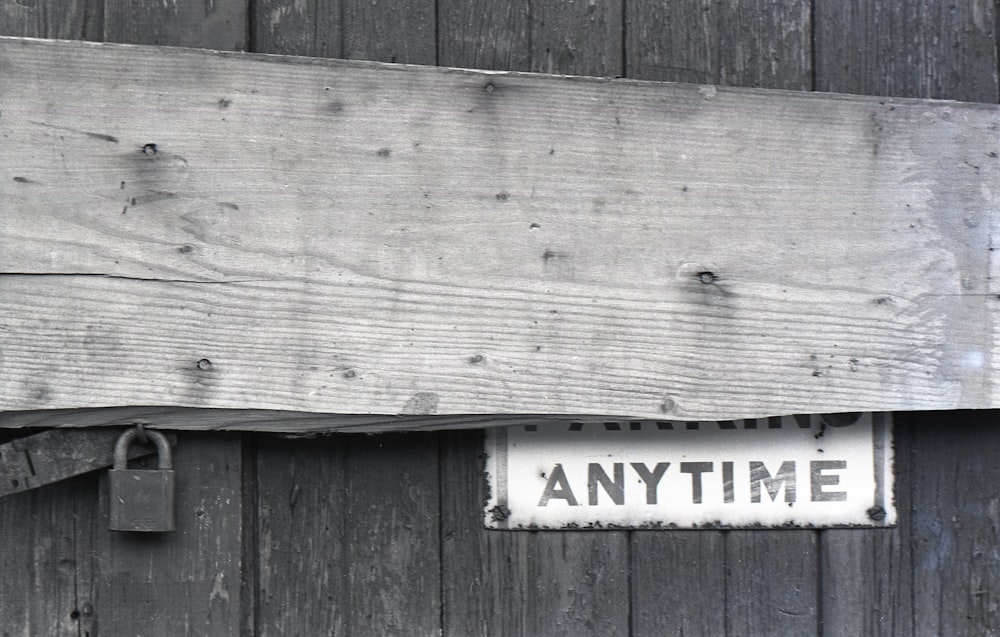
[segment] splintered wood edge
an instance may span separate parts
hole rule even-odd
[[[140,424],[152,429],[273,432],[307,436],[324,433],[378,433],[394,431],[425,431],[475,429],[490,427],[535,424],[550,422],[626,422],[631,419],[609,416],[535,415],[525,414],[418,416],[319,414],[285,411],[258,410],[138,407],[44,410],[17,412],[0,412],[0,428],[55,428],[116,427]]]
[[[48,410],[16,412],[0,412],[0,429],[119,427],[139,424],[151,429],[205,431],[239,431],[277,433],[306,437],[328,433],[358,433],[371,434],[388,432],[461,430],[516,426],[543,426],[556,423],[572,423],[623,428],[631,423],[654,422],[685,422],[668,420],[654,421],[617,416],[530,414],[508,414],[425,416],[318,414],[285,411],[146,407],[120,407],[114,408]],[[828,414],[823,417],[836,420],[840,414]],[[856,418],[857,414],[844,414],[849,418]]]

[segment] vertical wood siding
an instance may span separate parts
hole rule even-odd
[[[897,415],[897,528],[865,530],[532,532],[485,531],[479,513],[484,496],[480,431],[282,440],[272,436],[184,434],[178,448],[178,533],[138,540],[106,531],[106,479],[92,474],[0,500],[0,635],[450,635],[935,635],[1000,634],[1000,434],[991,412]],[[994,102],[998,101],[997,6],[993,0],[958,2],[883,0],[494,0],[170,0],[0,0],[0,34],[171,45],[483,68]]]

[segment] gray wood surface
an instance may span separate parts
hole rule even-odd
[[[77,637],[95,629],[98,604],[96,588],[98,568],[95,556],[95,527],[98,516],[98,496],[96,476],[90,475],[47,486],[34,491],[15,494],[0,500],[0,634],[16,637],[42,635],[57,637]]]
[[[1000,634],[1000,495],[997,488],[1000,472],[996,459],[1000,453],[1000,437],[996,433],[996,413],[954,412],[947,414],[926,414],[914,419],[910,543],[913,610],[913,623],[919,633],[947,635]]]
[[[532,55],[531,70],[535,72],[610,77],[623,76],[623,0],[579,0],[570,3],[537,2],[532,5]]]
[[[101,499],[93,532],[96,564],[97,608],[92,615],[93,633],[148,635],[236,634],[240,628],[244,606],[242,595],[242,437],[237,434],[182,437],[174,457],[177,485],[177,532],[146,537],[112,532],[107,529],[108,496],[106,474],[101,474]],[[103,4],[104,38],[112,42],[153,44],[239,50],[246,47],[247,3],[239,0],[213,0],[209,2],[134,2],[114,0]],[[92,326],[88,333],[113,349],[109,332]],[[139,466],[156,466],[150,461],[142,460]]]
[[[309,442],[257,438],[257,582],[259,598],[256,623],[259,635],[315,634],[404,635],[433,634],[441,622],[441,590],[437,437],[432,434],[367,437],[331,437]]]
[[[101,0],[20,0],[0,3],[0,34],[32,37],[100,41],[104,39],[104,14],[105,2]]]
[[[380,2],[368,0],[342,0],[342,20],[343,58],[430,65],[436,64],[437,50],[435,39],[436,25],[435,4],[434,0],[401,0],[390,2]],[[320,4],[322,12],[328,10]]]
[[[869,0],[822,0],[816,3],[815,53],[816,57],[816,90],[863,94],[909,97],[927,97],[996,103],[998,99],[997,34],[997,9],[994,0],[968,0],[960,2]]]
[[[812,32],[811,3],[805,0],[784,2],[772,0],[754,0],[728,3],[682,0],[675,2],[659,2],[647,0],[626,0],[626,53],[628,77],[709,84],[810,90],[811,82]]]
[[[203,1],[181,0],[104,0],[104,38],[110,42],[206,48],[221,50],[245,50],[247,46],[248,2],[244,0],[207,0]]]
[[[518,75],[503,76],[361,63],[243,58],[195,51],[4,41],[0,129],[9,152],[0,155],[0,194],[12,203],[0,242],[4,290],[0,408],[29,409],[139,404],[392,414],[579,413],[702,419],[859,409],[981,407],[993,405],[993,331],[987,287],[990,224],[981,218],[1000,184],[995,107]],[[91,88],[111,79],[134,87],[108,109],[106,93]],[[171,91],[162,93],[150,80],[171,76]],[[810,248],[816,232],[827,238],[824,250]]]
[[[346,573],[349,584],[347,613],[349,625],[348,634],[415,635],[436,635],[441,623],[441,579],[438,438],[432,434],[400,434],[396,436],[367,437],[352,441],[347,460],[347,504],[344,513],[350,523],[346,531],[345,548],[349,556]]]
[[[444,635],[455,636],[468,635],[628,635],[631,609],[629,593],[630,575],[628,533],[615,531],[509,532],[484,529],[482,507],[486,494],[483,482],[482,432],[449,433],[442,448],[442,492],[441,507],[443,604]]]
[[[731,606],[726,584],[727,558],[725,543],[728,531],[635,531],[631,533],[631,544],[632,636],[637,637],[657,637],[663,635],[683,635],[691,637],[713,637],[726,634],[727,620]]]
[[[443,66],[483,69],[527,71],[532,69],[531,21],[530,16],[531,0],[438,0],[439,35],[438,40],[439,63]]]
[[[343,438],[314,441],[290,440],[258,437],[256,446],[255,507],[250,516],[251,523],[256,525],[255,544],[246,552],[253,556],[257,599],[254,634],[266,637],[294,634],[305,635],[346,634],[350,583],[346,577],[345,565],[351,549],[345,542],[347,524],[357,523],[347,517],[346,469],[347,441]]]
[[[820,532],[820,585],[822,596],[823,635],[827,637],[879,636],[924,634],[915,622],[913,591],[911,536],[914,484],[914,468],[911,457],[915,446],[913,416],[909,414],[897,414],[894,418],[895,501],[898,517],[897,527],[874,529],[831,529]],[[968,430],[963,428],[952,429],[954,435],[966,436]],[[929,471],[938,471],[938,465],[932,462]]]
[[[819,633],[820,621],[817,532],[809,530],[767,531],[736,530],[726,533],[726,603],[727,633],[734,635],[766,635],[796,637]]]
[[[0,429],[55,427],[71,428],[115,426],[127,426],[139,423],[154,429],[255,431],[292,433],[305,435],[325,432],[376,433],[395,431],[431,431],[453,429],[464,429],[545,422],[602,422],[608,419],[603,416],[493,414],[438,416],[410,416],[315,414],[304,412],[258,410],[143,407],[121,407],[71,410],[46,410],[22,412],[0,412]]]
[[[194,433],[179,451],[189,483],[184,508],[215,488],[238,489],[238,507],[213,510],[227,519],[209,554],[202,532],[173,539],[165,554],[142,560],[137,548],[109,538],[95,473],[0,500],[0,632],[12,636],[134,634],[145,613],[125,617],[121,607],[161,609],[162,595],[178,595],[162,634],[205,633],[295,634],[401,634],[368,621],[366,609],[405,608],[407,593],[425,603],[411,632],[452,635],[569,634],[667,634],[977,635],[998,633],[998,508],[994,412],[897,415],[897,529],[757,532],[640,532],[567,538],[546,534],[486,532],[481,526],[481,432],[447,432],[438,436],[365,439],[347,471],[353,437],[284,441],[260,435],[240,460],[239,444],[214,434]],[[996,7],[988,0],[951,4],[818,0],[810,25],[802,3],[631,2],[625,7],[625,65],[635,77],[806,88],[807,57],[814,54],[816,89],[889,95],[997,101]],[[993,309],[978,302],[995,289],[996,265],[983,257],[989,222],[950,214],[926,218],[914,243],[886,234],[884,260],[824,242],[821,249],[852,266],[830,276],[856,277],[866,295],[877,287],[907,291],[906,306],[885,307],[903,295],[872,296],[894,321],[879,338],[895,339],[897,330],[942,328],[909,354],[936,351],[942,342],[978,349],[981,325],[997,324]],[[599,26],[612,6],[594,2],[595,23],[583,22],[590,6],[575,2],[553,20],[545,3],[441,3],[436,30],[440,64],[545,70],[539,52],[563,42],[574,58],[554,56],[563,72],[594,72],[615,35]],[[518,422],[523,416],[351,416],[240,409],[191,409],[171,406],[0,413],[0,427],[126,425],[142,419],[167,428],[282,430],[445,428]],[[108,315],[68,339],[65,324],[31,325],[51,351],[81,352],[78,363],[102,348],[124,347],[122,357],[102,364],[114,383],[77,384],[76,397],[112,386],[119,404],[149,404],[168,374],[126,393],[136,362],[156,350],[137,348],[126,322],[151,320],[138,309],[125,318]],[[338,4],[270,1],[249,3],[258,51],[334,56],[341,54]],[[103,39],[106,3],[25,0],[0,4],[0,34]],[[141,6],[108,5],[108,31],[113,34],[188,33],[199,15],[153,3]],[[974,379],[958,350],[940,353],[938,386],[911,381],[916,359],[906,356],[865,360],[921,400]],[[356,56],[390,57],[403,49],[428,57],[426,18],[416,20],[423,43],[411,49],[380,40],[429,10],[414,3],[381,31],[383,6],[347,10],[368,25],[370,50],[359,30],[352,34]],[[29,408],[54,404],[56,378],[3,341],[0,368],[20,359],[14,371],[0,371],[1,394],[35,395]],[[68,287],[0,275],[3,302],[37,310],[38,295],[103,296],[109,287],[78,282]],[[190,352],[214,365],[193,373],[187,351],[177,357],[176,374],[187,379],[183,403],[206,407],[234,377],[212,378],[206,371],[230,370],[211,353]],[[73,273],[107,274],[126,235],[106,223],[88,236],[95,217],[71,231],[91,242],[71,248],[95,259]],[[854,401],[870,401],[879,384],[837,384],[838,366],[808,357],[807,371]],[[920,244],[939,246],[938,231],[955,239],[918,273],[897,268]],[[162,586],[127,593],[123,569],[154,564]],[[922,295],[921,278],[950,289],[947,313]],[[130,278],[166,263],[155,249],[127,266]],[[560,281],[580,281],[588,269],[553,257]],[[213,230],[222,242],[197,245],[204,263],[219,257],[228,221]],[[348,572],[369,583],[352,598],[358,611],[346,615]],[[176,307],[193,307],[188,288],[163,280]],[[782,376],[785,360],[760,361],[755,372],[774,381]],[[51,313],[87,319],[87,302],[70,301]],[[173,264],[153,276],[186,279],[192,266]],[[86,154],[92,148],[63,130],[61,144]],[[810,293],[849,304],[843,293],[813,285]],[[542,17],[547,27],[566,19],[573,32],[540,34]],[[718,402],[712,381],[692,382],[692,389]],[[223,588],[207,587],[206,573],[224,568]],[[783,257],[764,250],[759,258],[777,271]],[[0,340],[23,326],[1,317]],[[178,583],[204,555],[197,581]],[[389,484],[393,480],[424,485],[412,493]],[[953,391],[959,405],[982,389]],[[192,351],[214,341],[212,334],[191,340]],[[815,34],[813,53],[800,43],[808,30]],[[163,239],[162,229],[124,233]],[[871,121],[870,134],[885,133],[885,120]],[[413,494],[420,497],[421,514],[406,507]],[[0,187],[28,186],[6,174]],[[226,273],[226,262],[213,261],[205,270]],[[712,329],[732,324],[710,312]],[[18,246],[3,245],[0,259],[17,254]],[[191,325],[212,318],[191,310]],[[146,291],[128,296],[142,309]],[[418,561],[438,550],[440,564]],[[618,586],[632,589],[627,599],[613,594]],[[780,353],[786,341],[761,343]],[[383,500],[382,510],[364,507],[374,498]],[[135,129],[118,144],[139,142]],[[718,348],[718,330],[703,337]],[[427,513],[439,507],[438,530]],[[318,379],[305,367],[305,385]],[[377,527],[385,541],[365,535]],[[945,196],[945,209],[962,209]],[[968,241],[961,233],[979,222]],[[762,324],[784,324],[768,314]],[[572,391],[593,391],[587,382]]]
[[[252,50],[257,52],[317,57],[343,57],[342,22],[342,2],[338,0],[301,0],[297,2],[288,2],[284,0],[259,0],[253,3],[251,30]]]

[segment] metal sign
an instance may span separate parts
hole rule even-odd
[[[486,527],[500,529],[712,528],[894,526],[891,428],[886,414],[849,415],[803,416],[710,423],[658,422],[552,423],[492,429],[486,437],[487,473],[491,493],[485,511]]]

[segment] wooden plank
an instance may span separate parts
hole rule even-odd
[[[438,63],[443,66],[498,70],[532,70],[531,57],[531,35],[530,0],[438,0]]]
[[[444,437],[441,471],[442,565],[443,573],[444,635],[579,635],[584,634],[629,635],[629,583],[628,536],[626,532],[584,531],[534,532],[487,531],[481,521],[484,498],[481,432],[451,433]]]
[[[932,0],[901,2],[890,0],[849,0],[816,2],[816,90],[913,97],[931,97],[996,103],[998,99],[998,75],[996,37],[997,8],[993,0],[969,0],[965,2],[943,3]]]
[[[256,545],[248,548],[258,558],[256,586],[258,596],[256,634],[265,637],[276,635],[297,635],[346,634],[350,583],[346,578],[346,564],[350,558],[349,548],[345,544],[347,526],[358,523],[346,516],[348,475],[345,462],[349,442],[345,436],[309,441],[289,441],[265,437],[258,438],[256,484],[258,494],[256,508],[251,514],[257,524]]]
[[[619,76],[623,75],[623,0],[582,0],[575,2],[540,2],[532,6],[532,58],[531,70],[536,72],[596,76]]]
[[[107,531],[107,480],[102,480],[99,528],[97,535],[97,558],[100,568],[97,612],[102,633],[156,636],[199,634],[236,634],[240,627],[242,606],[241,591],[241,440],[238,434],[181,434],[173,457],[176,474],[176,506],[177,530],[170,533],[144,534]]]
[[[306,442],[260,438],[257,448],[257,582],[259,598],[256,624],[259,635],[316,634],[434,634],[441,625],[441,603],[437,436],[425,434],[420,436],[332,437]]]
[[[441,623],[441,592],[438,467],[436,434],[367,437],[338,436],[308,441],[259,438],[256,451],[257,465],[256,546],[248,549],[258,555],[256,585],[259,589],[255,625],[260,636],[329,634],[384,635],[438,634]]]
[[[528,539],[524,533],[490,533],[484,529],[481,512],[486,492],[484,488],[483,432],[453,432],[441,438],[441,508],[442,632],[445,637],[456,637],[475,634],[490,637],[512,634],[525,634],[525,603],[532,591],[530,582],[523,581],[525,562],[524,546]]]
[[[746,0],[726,4],[701,0],[682,0],[678,2],[659,2],[651,0],[626,0],[626,52],[628,77],[724,85],[810,90],[811,86],[811,3],[805,0],[778,3],[771,0]]]
[[[727,634],[742,635],[764,635],[798,637],[819,634],[819,593],[817,532],[808,530],[774,531],[762,532],[741,530],[727,532],[726,547]]]
[[[729,605],[726,586],[726,572],[725,531],[636,531],[631,534],[632,608],[632,636],[637,637],[652,637],[662,635],[677,635],[709,637],[736,633],[727,632],[727,609]]]
[[[283,0],[253,0],[251,43],[250,49],[256,52],[319,57],[344,57],[341,29],[341,17],[342,3],[338,0],[301,0],[294,2]]]
[[[538,592],[525,603],[525,619],[530,621],[526,634],[565,636],[581,635],[590,632],[601,635],[625,637],[629,634],[630,601],[628,594],[628,536],[627,532],[545,531],[528,537],[527,570],[528,590]]]
[[[343,20],[342,24],[343,58],[430,65],[436,64],[437,53],[435,37],[436,17],[434,0],[398,0],[391,2],[380,2],[368,0],[341,0]]]
[[[679,2],[659,3],[643,0],[625,0],[626,75],[633,78],[718,84],[718,53],[714,28],[715,16],[710,4],[700,0],[683,0]]]
[[[95,578],[95,528],[98,495],[96,474],[53,484],[31,492],[13,495],[0,501],[0,573],[0,634],[10,637],[33,637],[39,635],[58,637],[77,637],[88,634],[95,635],[98,619]]]
[[[344,548],[346,557],[345,576],[347,582],[345,634],[422,635],[441,634],[441,567],[438,440],[435,434],[401,434],[357,438],[352,440],[346,460],[347,475],[345,516],[347,520]]]
[[[0,3],[0,35],[9,36],[37,37],[99,41],[103,40],[103,20],[104,2],[100,0],[21,0]]]
[[[1000,450],[1000,437],[996,432],[995,414],[984,412],[953,412],[946,414],[919,414],[914,416],[913,470],[910,476],[912,487],[912,524],[910,545],[912,564],[913,625],[927,634],[992,634],[1000,630],[1000,552],[1000,499],[997,492],[1000,471],[995,460]]]
[[[0,370],[0,409],[13,410],[141,404],[389,414],[580,413],[705,420],[783,413],[991,406],[996,399],[991,362],[994,328],[985,309],[990,223],[985,215],[956,221],[952,210],[991,211],[1000,180],[996,107],[515,75],[212,54],[204,52],[6,40],[2,52],[0,194],[10,205],[0,243],[4,366]],[[96,86],[131,86],[113,97]],[[169,77],[169,94],[155,87]]]
[[[248,0],[181,0],[166,2],[159,0],[105,0],[105,36],[107,41],[124,43],[211,48],[221,50],[245,50],[247,46]]]
[[[912,513],[911,494],[914,468],[910,457],[914,442],[910,413],[894,417],[895,477],[895,499],[899,523],[894,528],[825,530],[820,533],[823,637],[849,637],[859,635],[879,636],[914,634],[912,585],[911,530]],[[933,463],[923,470],[935,471]],[[952,428],[951,435],[963,435]]]
[[[240,636],[261,635],[261,612],[260,565],[262,561],[263,547],[261,539],[261,511],[258,484],[259,466],[258,457],[259,437],[243,434],[241,444],[241,499],[242,519],[240,577]]]

